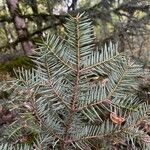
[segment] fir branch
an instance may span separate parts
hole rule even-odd
[[[80,71],[80,34],[79,25],[79,21],[80,17],[79,14],[78,14],[75,19],[76,19],[76,25],[77,23],[76,27],[77,33],[76,32],[77,36],[76,34],[77,43],[76,48],[77,48],[76,52],[77,58],[77,64],[76,77],[74,89],[74,91],[71,102],[71,108],[70,113],[68,117],[68,120],[66,124],[65,134],[63,146],[65,150],[66,144],[68,142],[66,142],[69,138],[69,130],[71,126],[72,120],[73,122],[73,117],[75,112],[76,104],[78,92],[80,76],[79,69]]]
[[[127,59],[126,55],[117,51],[118,47],[111,43],[105,46],[101,51],[95,50],[93,29],[91,22],[85,14],[78,14],[77,16],[68,18],[65,26],[66,30],[66,38],[62,39],[56,35],[48,36],[47,39],[40,44],[38,49],[35,50],[35,54],[32,58],[36,65],[34,69],[28,70],[21,68],[16,73],[17,80],[9,82],[9,87],[5,86],[6,90],[10,90],[10,83],[12,92],[11,90],[10,100],[7,101],[8,106],[22,117],[17,117],[11,129],[11,124],[10,127],[10,135],[15,138],[12,140],[18,142],[14,145],[5,141],[7,137],[3,139],[4,143],[0,147],[0,149],[9,149],[8,146],[11,145],[10,150],[17,148],[22,150],[31,148],[17,140],[20,135],[20,131],[23,127],[23,123],[25,122],[28,128],[24,128],[24,131],[29,132],[35,132],[37,135],[33,144],[38,149],[42,148],[46,150],[49,149],[59,149],[63,150],[68,149],[74,149],[78,147],[80,149],[89,149],[93,148],[92,143],[95,140],[102,142],[105,141],[115,141],[116,139],[131,140],[142,135],[144,133],[138,128],[139,122],[146,118],[147,118],[148,105],[143,104],[137,97],[138,82],[134,80],[141,68]],[[124,121],[120,122],[114,121],[111,116],[114,112],[118,120],[119,117]],[[107,147],[111,147],[111,143],[107,146],[108,142],[103,143]]]

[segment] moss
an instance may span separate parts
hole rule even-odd
[[[8,73],[13,74],[13,69],[20,67],[22,67],[22,66],[28,69],[34,67],[35,66],[31,59],[29,57],[25,56],[20,56],[18,57],[17,57],[10,61],[5,63],[0,63],[0,70],[1,74],[3,72],[10,72]]]

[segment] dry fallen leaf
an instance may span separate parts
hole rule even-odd
[[[125,119],[119,116],[116,116],[118,115],[112,112],[111,114],[110,112],[110,118],[112,122],[116,124],[120,124],[124,122],[125,120]]]

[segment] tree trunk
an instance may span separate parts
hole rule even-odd
[[[19,0],[6,0],[7,4],[8,7],[13,21],[14,25],[16,29],[17,35],[18,33],[18,38],[20,39],[22,47],[23,50],[25,55],[31,55],[32,53],[32,51],[33,45],[31,41],[29,41],[28,36],[28,34],[24,18],[21,18],[19,14],[18,1]]]

